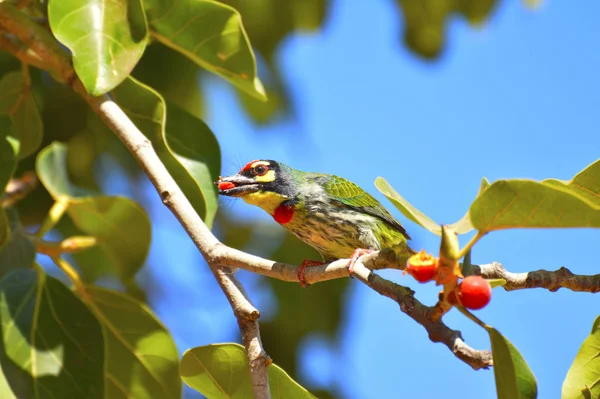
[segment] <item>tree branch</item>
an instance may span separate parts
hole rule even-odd
[[[70,85],[82,97],[124,144],[144,170],[165,204],[177,218],[201,253],[208,260],[213,249],[219,242],[203,222],[157,155],[148,139],[131,121],[121,109],[109,96],[91,97],[85,90],[82,84],[76,76],[69,58],[48,31],[40,27],[8,3],[0,3],[0,29],[4,29],[25,43],[36,55],[49,64],[49,68],[61,75],[66,83]],[[249,300],[240,283],[233,274],[226,271],[209,261],[209,266],[231,305],[239,325],[243,342],[247,352],[253,392],[256,399],[270,399],[267,368],[270,361],[262,346],[258,324],[259,313]],[[15,52],[15,48],[5,48],[9,51]]]
[[[231,305],[239,325],[243,342],[247,352],[255,398],[270,398],[267,370],[270,360],[262,346],[258,324],[259,312],[252,304],[230,267],[240,268],[285,281],[297,282],[297,266],[270,261],[226,246],[217,240],[201,219],[156,154],[151,143],[109,96],[90,97],[76,76],[69,57],[52,36],[48,30],[38,25],[10,4],[0,2],[0,47],[26,63],[56,73],[81,96],[119,138],[140,165],[156,189],[165,205],[171,210],[204,257]],[[396,262],[389,252],[381,251],[363,257],[355,264],[354,275],[374,290],[398,303],[402,311],[424,327],[432,341],[443,343],[460,359],[475,369],[488,368],[492,363],[490,351],[474,350],[463,342],[460,332],[447,327],[441,320],[431,321],[435,307],[427,307],[416,299],[412,290],[384,279],[371,271],[386,268],[404,269],[404,265]],[[542,270],[526,273],[509,273],[498,262],[488,265],[474,266],[476,272],[487,278],[504,278],[507,282],[505,289],[510,290],[541,287],[554,291],[562,287],[578,291],[596,292],[600,290],[600,276],[578,276],[563,268],[554,272]],[[348,276],[347,265],[348,260],[339,260],[325,265],[308,268],[305,274],[306,283],[314,283]]]
[[[562,267],[555,271],[540,270],[522,273],[514,273],[507,271],[499,262],[494,262],[489,264],[477,266],[473,266],[474,273],[482,276],[488,279],[503,279],[507,281],[503,288],[508,291],[532,288],[544,288],[554,292],[561,288],[566,288],[574,291],[595,293],[600,291],[600,274],[592,275],[577,275],[572,273],[569,269]]]
[[[414,297],[414,291],[406,287],[396,284],[381,277],[363,265],[360,258],[353,266],[354,274],[361,282],[367,285],[380,294],[389,298],[398,303],[402,312],[406,314],[425,328],[431,341],[442,343],[448,347],[456,357],[468,364],[475,370],[482,369],[486,369],[492,366],[492,355],[490,351],[484,350],[476,350],[468,346],[463,340],[460,332],[449,328],[438,318],[435,322],[432,316],[436,311],[436,307],[429,307],[424,305]]]

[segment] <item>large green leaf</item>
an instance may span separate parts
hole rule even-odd
[[[7,124],[5,120],[0,122],[0,134],[10,143],[13,148],[13,152],[18,154],[18,158],[24,158],[32,154],[38,149],[41,144],[43,136],[43,125],[40,112],[30,87],[26,85],[22,73],[17,71],[5,74],[0,81],[0,115],[2,115],[10,117],[11,124],[9,132],[6,132]],[[5,144],[0,145],[4,157],[10,158],[10,151]]]
[[[583,198],[598,207],[600,207],[600,160],[597,160],[576,175],[574,177],[571,181],[564,181],[553,179],[547,179],[543,181],[543,183],[554,187],[567,189],[573,193]]]
[[[147,24],[141,0],[50,0],[48,4],[48,16],[51,29],[60,42],[70,49],[72,53],[75,70],[89,93],[94,96],[103,94],[113,89],[129,75],[142,55],[148,39]]]
[[[511,228],[530,228],[543,227],[547,228],[590,227],[600,228],[600,159],[590,165],[580,172],[570,181],[562,181],[554,179],[547,179],[541,182],[526,180],[502,180],[494,182],[487,190],[475,200],[470,209],[471,221],[474,227],[483,232]]]
[[[197,390],[208,398],[215,399],[224,398],[222,399],[248,398],[253,397],[250,375],[248,368],[248,360],[244,349],[240,344],[228,343],[224,344],[216,344],[189,349],[184,353],[180,366],[180,373],[183,380],[187,385]],[[283,370],[274,364],[270,364],[268,368],[270,390],[272,398],[283,398],[290,399],[303,398],[310,399],[315,397],[297,383]]]
[[[486,328],[489,333],[492,347],[495,380],[498,399],[530,399],[537,398],[537,383],[534,375],[516,347],[493,327],[487,326]]]
[[[252,95],[260,99],[266,100],[265,90],[257,74],[256,61],[246,33],[242,24],[241,18],[237,10],[227,5],[209,0],[144,0],[153,37],[157,39],[164,44],[180,52],[201,66],[227,79],[232,83]]]
[[[67,153],[67,148],[64,144],[54,143],[40,152],[37,159],[36,168],[40,180],[55,199],[68,202],[67,213],[73,221],[76,227],[85,234],[97,238],[99,246],[110,261],[113,271],[126,281],[132,278],[144,262],[149,250],[151,235],[151,227],[149,219],[143,209],[133,201],[123,197],[101,196],[92,196],[93,193],[74,185],[69,178],[66,165]],[[91,270],[82,265],[85,273],[98,278],[99,270]]]
[[[32,267],[36,256],[34,244],[24,230],[20,223],[18,214],[15,209],[10,208],[0,211],[6,219],[10,232],[8,239],[5,244],[0,250],[0,277],[15,269],[28,269]]]
[[[217,194],[213,182],[217,179],[220,168],[220,154],[218,144],[214,136],[206,124],[170,103],[167,111],[163,98],[150,88],[129,77],[123,84],[113,91],[114,98],[136,125],[152,143],[154,149],[196,211],[210,228],[217,208]]]
[[[412,221],[418,224],[437,235],[441,235],[441,227],[431,219],[419,210],[413,206],[390,186],[391,185],[382,177],[378,177],[375,181],[376,188],[390,200],[402,214]]]
[[[591,333],[582,344],[568,372],[562,388],[562,399],[577,399],[586,398],[585,391],[589,391],[589,397],[600,398],[600,315],[594,322]]]
[[[471,206],[470,211],[472,225],[481,232],[512,228],[535,228],[600,227],[600,206],[590,202],[567,186],[554,182],[538,182],[526,180],[501,180],[493,183]]]
[[[105,386],[106,398],[114,399],[179,398],[181,394],[181,382],[178,371],[179,356],[174,342],[166,328],[160,323],[148,308],[136,300],[118,292],[91,286],[85,289],[84,301],[100,322],[105,337]]]
[[[0,322],[1,335],[0,345],[2,370],[16,396],[21,398],[104,398],[103,368],[104,364],[104,342],[100,325],[94,316],[80,300],[62,283],[38,270],[31,269],[13,271],[0,280]]]

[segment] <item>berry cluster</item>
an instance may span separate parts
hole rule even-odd
[[[459,304],[469,309],[475,310],[483,308],[490,302],[491,298],[492,289],[488,281],[480,276],[467,276],[459,283],[454,288],[448,298],[452,300],[456,300]],[[439,259],[430,254],[428,254],[424,251],[410,257],[407,263],[405,273],[409,274],[419,282],[424,283],[436,280],[439,284],[438,274]]]

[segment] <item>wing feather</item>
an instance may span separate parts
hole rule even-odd
[[[337,176],[331,175],[319,175],[318,177],[321,183],[330,196],[342,205],[351,209],[371,215],[378,218],[393,228],[399,231],[408,239],[411,239],[406,230],[385,208],[380,202],[353,182]]]

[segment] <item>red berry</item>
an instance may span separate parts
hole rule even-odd
[[[437,259],[423,250],[421,252],[410,257],[407,263],[407,266],[405,271],[418,281],[418,282],[423,283],[433,280],[436,274],[437,268]]]
[[[458,285],[458,296],[459,300],[464,307],[475,310],[485,307],[491,301],[492,288],[487,280],[480,276],[468,276]]]
[[[235,184],[231,182],[219,182],[218,185],[219,190],[224,191],[235,187]]]

